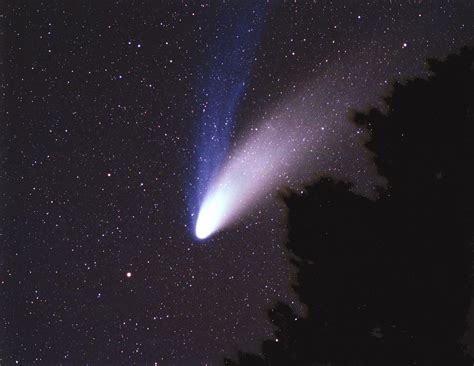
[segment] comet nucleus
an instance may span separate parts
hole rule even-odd
[[[223,187],[219,187],[209,194],[205,199],[200,209],[196,224],[196,236],[200,239],[205,239],[221,227],[225,221],[231,207],[233,199],[232,194],[232,189],[228,186]]]

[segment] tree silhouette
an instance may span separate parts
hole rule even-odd
[[[466,319],[472,294],[473,188],[473,180],[470,173],[474,166],[474,48],[463,48],[460,53],[448,56],[444,61],[427,60],[431,76],[426,79],[413,79],[403,84],[395,83],[391,95],[385,99],[386,112],[375,109],[353,115],[354,122],[368,129],[372,137],[366,146],[373,154],[379,173],[388,179],[388,187],[380,191],[380,197],[375,202],[350,192],[350,185],[323,179],[306,188],[304,194],[291,192],[284,197],[288,210],[288,235],[286,245],[298,274],[294,289],[307,310],[305,317],[297,317],[286,304],[279,303],[268,313],[276,329],[275,339],[262,342],[262,355],[239,353],[237,363],[226,358],[225,365],[473,365],[460,341],[467,328]]]

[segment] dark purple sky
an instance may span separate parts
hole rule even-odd
[[[223,355],[232,356],[237,349],[257,350],[262,339],[273,335],[264,310],[278,300],[297,302],[290,290],[290,266],[284,250],[284,209],[278,201],[270,198],[241,222],[203,242],[194,240],[189,203],[198,189],[196,174],[206,135],[202,131],[203,84],[214,70],[232,75],[241,68],[224,57],[219,67],[213,65],[232,47],[233,28],[254,26],[246,20],[250,9],[238,1],[203,3],[140,1],[88,1],[75,2],[51,1],[7,1],[1,6],[3,110],[1,141],[1,268],[0,289],[2,325],[1,359],[7,364],[103,364],[218,365]],[[236,99],[229,144],[238,144],[240,135],[254,126],[255,120],[274,108],[284,106],[295,92],[314,98],[315,118],[327,127],[328,142],[314,146],[323,158],[322,168],[304,160],[309,172],[329,174],[356,182],[362,192],[369,192],[378,181],[359,143],[358,133],[346,120],[347,109],[376,104],[394,80],[423,74],[425,57],[443,56],[473,42],[472,1],[387,1],[337,1],[277,2],[272,6],[252,1],[262,31],[234,48],[254,53],[247,61],[246,85]]]

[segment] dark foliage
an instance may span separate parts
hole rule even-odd
[[[473,365],[460,341],[467,328],[466,319],[472,294],[473,182],[471,174],[474,167],[474,72],[473,68],[474,48],[463,48],[459,54],[448,56],[445,61],[429,60],[428,64],[432,74],[428,79],[415,79],[402,84],[396,83],[390,96],[386,98],[386,113],[375,109],[354,115],[354,121],[370,130],[372,137],[366,146],[375,154],[375,162],[381,175],[388,179],[388,189],[381,190],[379,199],[374,201],[352,194],[349,185],[324,179],[308,187],[304,194],[290,193],[284,198],[288,208],[288,231],[287,246],[297,270],[297,283],[293,286],[300,299],[307,307],[307,315],[299,319],[286,304],[279,303],[268,313],[276,328],[275,340],[263,342],[261,356],[240,353],[237,362],[224,360],[227,365]]]

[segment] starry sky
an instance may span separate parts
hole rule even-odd
[[[370,196],[384,179],[376,175],[371,159],[362,146],[368,134],[348,122],[348,112],[378,104],[395,79],[424,75],[424,58],[443,56],[473,42],[472,1],[247,1],[184,2],[178,1],[92,1],[70,2],[50,1],[5,1],[0,7],[3,117],[1,123],[1,224],[0,289],[2,325],[0,363],[7,365],[103,364],[216,365],[239,349],[256,352],[262,339],[273,337],[265,311],[278,299],[301,308],[290,288],[291,270],[284,247],[285,209],[275,196],[282,185],[299,189],[305,181],[324,175],[353,182],[358,193]],[[277,153],[281,146],[298,149],[302,135],[310,142],[291,164],[279,166],[268,190],[228,227],[202,242],[193,235],[196,213],[210,180],[226,165],[226,158],[250,139],[257,139],[260,128],[271,121],[281,133],[267,145]]]

